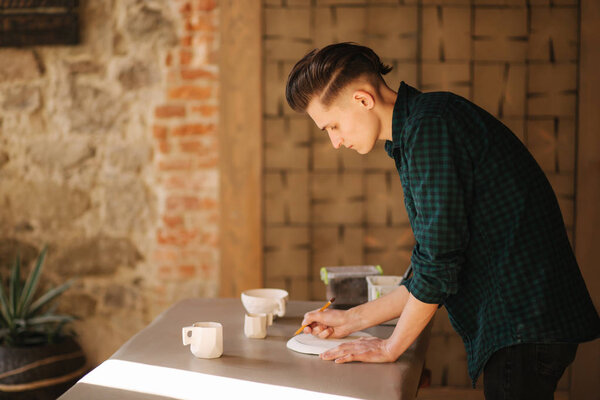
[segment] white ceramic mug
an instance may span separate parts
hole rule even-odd
[[[245,313],[244,329],[244,333],[246,337],[250,338],[261,339],[266,337],[267,331],[267,326],[270,326],[269,319],[272,321],[272,314],[265,314],[263,313],[259,314]]]
[[[247,312],[251,314],[274,314],[280,317],[284,316],[286,311],[286,304],[289,296],[287,291],[281,289],[265,288],[260,289],[253,289],[242,292],[241,297],[242,302]]]
[[[197,322],[192,325],[194,326],[182,327],[182,339],[184,345],[191,345],[190,350],[195,357],[202,358],[217,358],[221,356],[223,352],[223,332],[222,325],[217,322]]]

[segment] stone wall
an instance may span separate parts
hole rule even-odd
[[[296,61],[308,51],[334,42],[353,41],[372,47],[394,70],[384,78],[394,91],[402,80],[424,91],[449,90],[472,100],[503,121],[527,146],[547,175],[556,193],[570,238],[573,234],[574,216],[577,76],[578,2],[574,0],[327,0],[321,1],[265,0],[264,4],[265,160],[265,285],[286,288],[294,299],[325,300],[325,288],[319,277],[320,266],[380,264],[386,274],[402,274],[409,265],[414,240],[404,207],[399,179],[393,162],[386,154],[381,143],[367,156],[360,156],[350,149],[333,150],[327,136],[305,116],[294,113],[285,102],[284,91],[287,75]],[[427,363],[434,385],[469,387],[465,350],[460,338],[451,327],[444,308],[436,315]],[[559,387],[566,388],[569,376],[567,372]]]
[[[61,308],[82,318],[74,325],[92,366],[110,356],[120,345],[176,300],[192,296],[214,296],[217,292],[218,260],[216,245],[218,230],[218,182],[216,136],[218,90],[217,86],[218,8],[214,1],[81,0],[81,45],[0,49],[0,272],[5,275],[8,263],[19,250],[30,261],[46,243],[49,247],[45,276],[48,283],[57,284],[74,277],[77,284],[62,297]]]

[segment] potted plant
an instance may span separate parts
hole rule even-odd
[[[0,398],[23,399],[55,399],[70,387],[85,371],[85,358],[81,348],[73,338],[73,334],[65,331],[65,325],[74,320],[73,316],[55,314],[57,297],[71,286],[72,280],[36,296],[46,252],[44,247],[25,281],[21,279],[21,263],[20,256],[16,257],[7,280],[0,276]]]

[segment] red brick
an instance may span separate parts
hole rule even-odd
[[[167,209],[171,210],[175,209],[194,210],[200,210],[213,209],[217,207],[217,204],[215,200],[211,198],[201,198],[193,196],[169,196],[166,201],[166,205]]]
[[[214,226],[214,227],[218,226],[219,219],[220,215],[219,205],[217,201],[213,199],[213,204],[207,204],[207,208],[200,210],[186,212],[186,222],[191,226],[198,226],[207,227]]]
[[[179,277],[184,278],[193,278],[196,274],[196,267],[193,265],[179,265],[177,269]]]
[[[177,191],[185,189],[195,192],[200,191],[207,191],[214,192],[216,183],[219,179],[215,179],[215,175],[211,173],[200,172],[195,174],[184,173],[180,174],[170,174],[162,183],[164,188],[170,191]]]
[[[216,143],[212,143],[208,144],[204,142],[196,140],[188,141],[181,142],[179,146],[181,151],[187,153],[195,153],[201,155],[210,155],[214,153],[217,149],[216,147]]]
[[[180,41],[181,46],[186,47],[188,47],[192,45],[192,36],[188,35],[183,37],[182,37]]]
[[[218,158],[215,154],[212,158],[205,160],[200,161],[194,166],[197,168],[209,168],[216,167],[218,163]]]
[[[185,29],[188,31],[213,32],[216,28],[212,22],[209,15],[195,15],[195,16],[187,18],[185,24]]]
[[[186,14],[192,12],[192,6],[190,2],[188,2],[190,1],[186,2],[180,7],[179,12],[182,14]]]
[[[157,296],[160,297],[164,297],[162,296],[166,295],[166,287],[162,286],[154,286],[152,289],[155,295],[154,298],[155,300]]]
[[[204,32],[195,36],[194,45],[199,49],[206,49],[206,51],[211,49],[218,48],[218,42],[216,39],[216,35],[212,32]]]
[[[200,242],[204,244],[216,247],[220,244],[219,243],[218,239],[219,237],[217,233],[211,233],[203,233],[200,238]]]
[[[218,273],[218,267],[217,267],[213,265],[205,264],[201,264],[198,272],[202,278],[207,279],[215,279]]]
[[[178,250],[168,249],[158,249],[153,252],[153,260],[159,262],[171,262],[179,260],[180,256],[180,252]]]
[[[207,117],[215,115],[217,113],[218,107],[216,106],[203,105],[201,106],[195,106],[191,108],[192,112],[196,113],[196,112],[201,114],[203,116]]]
[[[197,266],[193,264],[184,264],[182,265],[163,265],[158,268],[158,278],[165,280],[177,280],[188,279],[192,278],[197,277]]]
[[[158,277],[161,279],[165,279],[171,277],[173,274],[173,268],[170,266],[160,266],[158,269]]]
[[[165,154],[166,154],[170,152],[170,147],[169,143],[165,140],[159,140],[158,143],[158,149],[160,153]]]
[[[218,269],[216,266],[207,264],[201,264],[200,268],[202,272],[204,272],[205,275],[210,275],[218,270]]]
[[[188,171],[198,170],[206,168],[213,168],[217,166],[219,161],[217,153],[205,159],[175,159],[161,160],[158,166],[159,170],[164,171]]]
[[[209,198],[202,198],[201,201],[201,206],[204,210],[217,208],[218,205],[215,199]]]
[[[154,125],[153,128],[153,136],[158,139],[166,139],[168,131],[168,128],[158,125]]]
[[[198,68],[196,69],[182,69],[181,72],[181,76],[183,79],[190,80],[198,79],[202,78],[215,79],[216,75],[211,71],[205,70],[207,69]]]
[[[176,99],[199,100],[204,100],[210,98],[212,91],[210,87],[194,86],[181,86],[175,88],[169,89],[168,94],[169,98]]]
[[[164,105],[156,107],[155,112],[155,117],[160,118],[164,118],[183,117],[186,115],[186,111],[185,107],[181,106],[171,105]]]
[[[190,64],[193,58],[193,52],[189,50],[181,50],[180,53],[180,64],[182,65],[186,65]]]
[[[187,180],[187,175],[184,176],[174,175],[169,176],[164,182],[164,188],[168,190],[173,190],[186,189],[190,188],[188,178]]]
[[[198,0],[197,3],[197,9],[201,11],[211,11],[215,9],[216,8],[216,4],[215,0]]]
[[[181,250],[182,258],[188,260],[210,260],[214,257],[212,251],[202,250],[198,250],[197,248],[193,248],[191,249],[187,248]]]
[[[183,229],[171,229],[167,231],[160,229],[157,233],[157,241],[159,244],[163,244],[179,246],[184,246],[190,243],[196,239],[198,235],[196,231],[190,231]]]
[[[182,209],[189,210],[198,209],[200,201],[197,197],[191,196],[172,196],[167,198],[166,203],[166,208],[169,210]]]
[[[173,136],[178,136],[203,135],[209,133],[215,133],[215,124],[184,124],[186,125],[181,125],[173,129]]]
[[[175,216],[168,216],[166,215],[162,217],[162,219],[165,225],[170,228],[179,227],[183,226],[183,217],[179,215]]]
[[[193,169],[194,165],[192,160],[185,160],[178,159],[174,160],[164,160],[159,163],[159,169],[165,171],[179,170],[184,171],[188,171]]]

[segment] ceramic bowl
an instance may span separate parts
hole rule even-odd
[[[288,292],[282,289],[266,288],[259,289],[253,289],[242,292],[241,297],[242,302],[247,312],[253,314],[265,313],[266,314],[274,314],[280,317],[284,316],[286,311],[286,306],[289,296]]]

